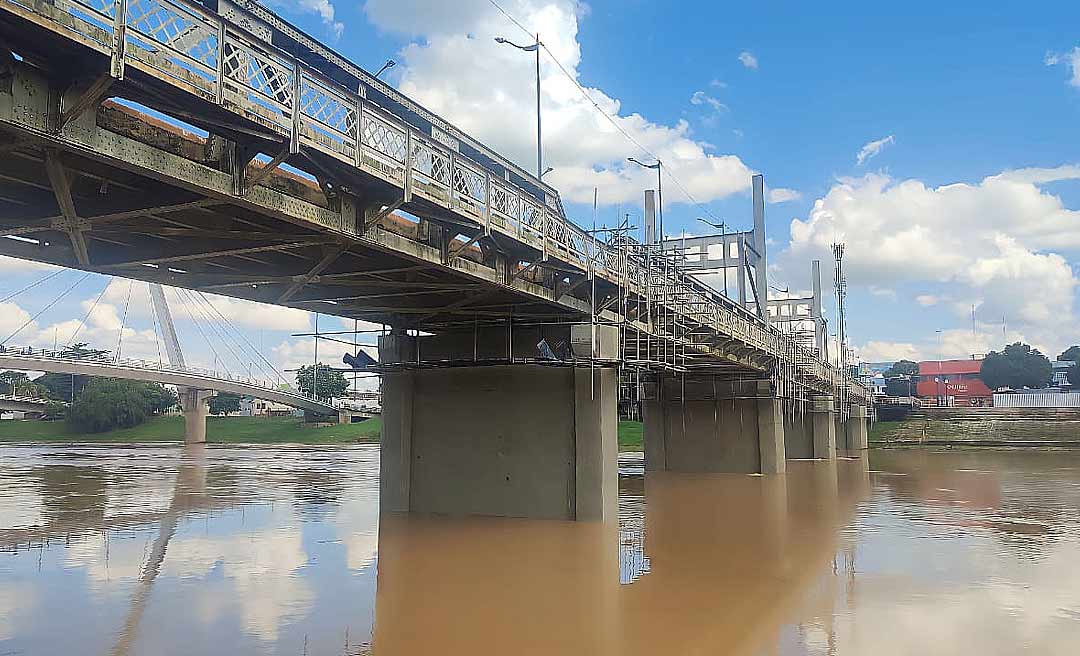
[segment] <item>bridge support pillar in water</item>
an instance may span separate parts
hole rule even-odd
[[[208,413],[208,399],[215,394],[211,391],[192,389],[181,389],[179,395],[185,422],[185,444],[198,444],[206,442],[206,420]]]
[[[813,397],[811,405],[811,422],[813,446],[813,457],[819,459],[836,459],[836,415],[833,397],[828,395]]]
[[[647,471],[755,473],[772,474],[785,472],[785,429],[780,400],[774,395],[768,380],[735,381],[718,379],[696,379],[683,381],[669,380],[658,383],[655,398],[643,401],[645,462]]]
[[[618,478],[617,407],[618,380],[615,367],[550,366],[531,364],[465,365],[402,370],[383,374],[380,501],[382,511],[578,520],[602,520],[617,517]],[[433,355],[448,342],[391,335],[380,341],[380,359],[394,361],[403,341],[411,352],[418,340]]]
[[[868,449],[868,425],[867,410],[866,406],[860,405],[853,405],[845,425],[846,439],[846,448],[851,451],[859,451]]]

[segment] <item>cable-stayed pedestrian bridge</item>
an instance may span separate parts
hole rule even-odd
[[[222,371],[213,371],[190,367],[181,368],[156,361],[83,355],[71,350],[51,350],[22,347],[1,346],[0,351],[0,370],[42,371],[52,373],[105,377],[154,382],[166,385],[242,395],[266,400],[323,415],[337,415],[338,411],[335,406],[283,389],[273,381],[250,378]]]
[[[769,321],[762,179],[755,176],[754,230],[722,236],[720,267],[737,272],[739,299],[715,290],[687,267],[692,255],[672,240],[641,244],[622,227],[596,234],[568,220],[556,190],[250,0],[0,0],[0,41],[10,53],[0,66],[0,237],[0,254],[382,323],[393,329],[380,343],[379,371],[384,373],[383,498],[385,507],[582,517],[605,513],[612,495],[614,408],[621,386],[645,405],[648,459],[656,469],[783,471],[786,423],[823,458],[834,452],[836,421],[860,424],[868,393],[813,346]],[[539,454],[524,447],[531,443],[549,445]],[[463,492],[463,480],[484,493]]]

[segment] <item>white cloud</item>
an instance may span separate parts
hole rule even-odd
[[[791,246],[779,257],[779,271],[801,272],[812,258],[828,259],[831,243],[843,240],[847,245],[845,268],[850,286],[895,285],[906,282],[946,283],[953,287],[951,308],[958,320],[969,321],[971,304],[979,305],[978,316],[998,323],[1003,315],[1011,328],[1040,347],[1051,349],[1077,337],[1073,311],[1077,278],[1064,254],[1080,250],[1080,213],[1064,207],[1060,198],[1042,190],[1032,180],[1080,179],[1080,168],[1072,165],[1055,169],[1023,169],[989,177],[976,184],[958,183],[932,188],[917,180],[896,181],[878,174],[838,181],[815,205],[806,219],[791,222]],[[1001,338],[990,331],[987,345],[999,345]],[[934,298],[926,294],[915,301],[927,307]]]
[[[759,63],[757,57],[748,51],[743,51],[739,54],[738,59],[743,66],[749,69],[758,69]]]
[[[937,305],[941,301],[940,297],[933,295],[925,294],[916,296],[916,302],[923,307],[931,307]]]
[[[33,272],[54,270],[58,268],[54,265],[30,261],[2,255],[0,255],[0,273],[7,274],[19,274]]]
[[[312,13],[318,15],[335,40],[340,38],[344,30],[344,24],[336,20],[336,9],[333,3],[328,0],[269,0],[268,4],[289,11],[301,13]]]
[[[862,147],[857,155],[857,165],[861,166],[865,161],[876,156],[887,146],[895,143],[895,139],[892,134],[881,139],[869,142]]]
[[[922,359],[922,351],[913,343],[872,340],[856,349],[859,358],[866,362],[892,362],[904,359],[918,361]]]
[[[724,103],[700,90],[694,92],[690,99],[690,104],[698,106],[708,106],[717,112],[723,112],[728,110],[728,107]]]
[[[378,29],[417,36],[399,53],[400,89],[530,171],[535,160],[535,121],[534,62],[530,54],[494,42],[496,35],[524,43],[529,39],[486,0],[444,3],[427,0],[367,0],[363,10]],[[663,160],[665,169],[675,175],[699,201],[706,202],[749,189],[752,171],[738,156],[707,153],[708,145],[692,138],[687,121],[665,126],[623,109],[620,101],[595,88],[588,88],[588,100],[544,53],[541,59],[544,161],[556,169],[545,178],[572,201],[591,202],[595,186],[604,204],[638,202],[642,190],[655,184],[655,173],[626,162],[627,156],[647,157],[594,109],[593,103],[613,117],[617,126]],[[516,0],[501,4],[543,42],[576,80],[582,57],[577,30],[586,5],[576,0]],[[665,201],[682,202],[681,194],[674,185]]]
[[[715,88],[727,88],[728,84],[720,80],[715,78],[710,81],[709,86]]]
[[[1061,54],[1051,53],[1047,53],[1045,60],[1045,64],[1049,66],[1062,65],[1070,70],[1071,76],[1068,83],[1072,86],[1076,87],[1080,87],[1080,47],[1075,47],[1072,51]]]
[[[796,190],[784,188],[770,188],[768,191],[768,195],[767,199],[770,204],[777,204],[784,203],[798,200],[802,198],[802,194]]]

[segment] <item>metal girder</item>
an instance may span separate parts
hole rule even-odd
[[[45,149],[45,166],[58,205],[61,211],[60,219],[52,223],[54,228],[67,232],[78,263],[83,266],[90,266],[90,261],[84,231],[89,228],[89,224],[78,217],[71,193],[70,180],[64,167],[60,161],[58,152],[51,149]]]
[[[304,275],[294,282],[278,297],[277,302],[283,304],[289,300],[306,285],[323,271],[335,262],[348,249],[344,243],[324,248],[324,255],[322,259]]]
[[[294,243],[266,245],[236,249],[232,249],[146,259],[104,265],[98,268],[108,270],[121,269],[130,267],[209,259],[255,253],[275,251],[281,251],[330,243],[327,239]]]
[[[116,80],[110,73],[102,73],[92,80],[73,102],[69,106],[65,106],[59,116],[57,129],[62,131],[65,126],[102,101]]]

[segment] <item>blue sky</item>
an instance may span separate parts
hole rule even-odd
[[[499,0],[500,5],[542,39],[558,60],[623,129],[665,160],[671,172],[705,207],[690,203],[674,183],[665,182],[665,226],[669,234],[702,232],[696,216],[720,217],[736,228],[750,225],[749,175],[761,171],[776,201],[767,207],[772,282],[805,290],[810,258],[827,258],[827,243],[840,238],[848,243],[849,331],[853,343],[868,360],[966,355],[1001,347],[1004,338],[1028,340],[1053,354],[1080,339],[1076,323],[1077,254],[1080,249],[1080,27],[1080,4],[1066,2],[989,6],[985,3],[750,3],[540,0]],[[384,78],[530,170],[534,165],[534,98],[530,56],[494,43],[491,37],[528,38],[487,0],[447,3],[434,0],[273,0],[281,14],[371,71],[391,56],[399,63]],[[556,169],[547,179],[561,190],[573,215],[589,223],[592,187],[600,187],[601,221],[612,222],[621,210],[639,214],[641,192],[652,180],[646,172],[626,168],[625,156],[646,156],[593,109],[546,55],[541,68],[544,81],[545,162]],[[301,356],[305,348],[283,330],[264,338],[282,348],[281,363]],[[12,270],[11,286],[34,273]],[[290,314],[289,325],[298,328],[304,319]]]

